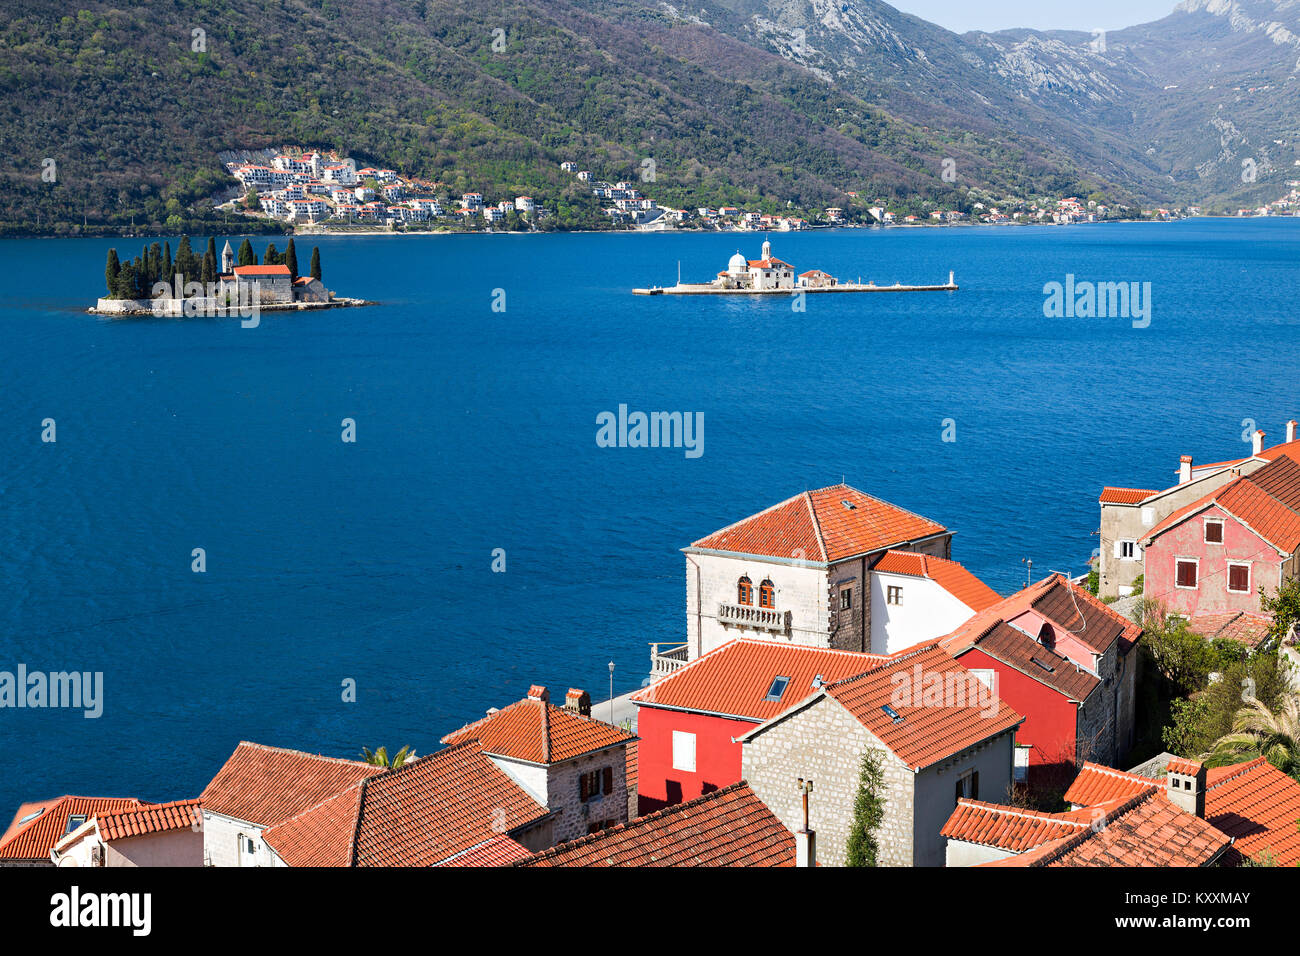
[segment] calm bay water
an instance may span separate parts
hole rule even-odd
[[[197,794],[241,738],[344,756],[381,744],[430,752],[443,734],[523,695],[530,683],[585,687],[603,701],[613,659],[618,694],[638,686],[648,671],[648,642],[678,639],[685,627],[683,545],[796,492],[844,480],[954,528],[954,555],[1003,594],[1024,583],[1025,566],[1081,572],[1095,544],[1102,484],[1165,485],[1185,452],[1204,462],[1242,454],[1243,419],[1254,418],[1274,442],[1300,409],[1295,298],[1300,221],[1265,220],[1083,227],[864,231],[773,236],[774,252],[799,267],[880,282],[940,282],[956,269],[960,293],[812,296],[801,314],[785,299],[631,297],[635,286],[712,276],[736,249],[756,257],[762,235],[383,237],[320,239],[326,286],[383,302],[380,307],[264,317],[256,330],[229,319],[108,321],[79,312],[99,294],[108,246],[134,256],[140,241],[0,241],[9,282],[0,318],[0,669],[104,671],[105,712],[0,710],[0,824],[23,801],[67,792],[169,799]],[[1042,284],[1070,274],[1097,281],[1151,281],[1155,308],[1149,329],[1122,319],[1044,319]],[[619,407],[705,413],[704,456],[688,460],[680,449],[598,449],[595,415]],[[340,441],[342,418],[357,420],[357,444]],[[42,419],[57,420],[57,444],[40,442]],[[207,573],[190,572],[194,547],[207,549]],[[491,573],[492,549],[506,549],[507,573]],[[357,680],[357,703],[340,701],[343,679]],[[941,442],[945,418],[955,419],[957,442]],[[496,288],[506,290],[506,312],[491,311]]]

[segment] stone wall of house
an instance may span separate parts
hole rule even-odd
[[[829,641],[831,646],[837,649],[864,652],[870,651],[871,609],[872,594],[867,560],[865,556],[840,562],[831,566],[828,573],[828,592],[827,597]],[[851,590],[851,607],[841,611],[841,590]]]
[[[615,823],[627,822],[630,803],[626,779],[626,747],[621,745],[592,755],[587,755],[566,762],[551,765],[547,780],[548,793],[546,803],[547,808],[555,813],[553,836],[555,842],[563,842],[587,835],[590,824],[608,821]],[[584,802],[581,798],[580,778],[582,774],[611,767],[613,776],[613,792],[593,797]]]
[[[242,866],[277,866],[278,858],[262,839],[264,828],[204,809],[202,813],[203,821],[203,853],[204,865],[231,867]],[[241,854],[238,839],[241,834],[253,839],[256,851],[251,854],[245,852]]]
[[[813,564],[800,565],[793,562],[802,558],[795,554],[788,563],[760,559],[696,553],[686,555],[687,605],[687,633],[689,637],[691,659],[740,637],[780,640],[811,647],[828,647],[828,617],[827,576],[824,566]],[[772,581],[775,589],[775,610],[780,613],[790,612],[790,631],[786,633],[722,623],[718,617],[719,605],[737,605],[739,580],[748,576],[753,588],[753,608],[758,609],[760,584],[766,579]]]
[[[859,782],[862,756],[869,746],[880,752],[885,779],[885,815],[878,836],[881,866],[911,866],[913,861],[913,828],[914,774],[837,702],[825,697],[765,729],[745,743],[742,753],[742,773],[756,793],[787,827],[797,831],[802,823],[802,804],[795,782],[801,777],[815,781],[809,809],[810,824],[817,834],[817,859],[821,866],[844,866]]]

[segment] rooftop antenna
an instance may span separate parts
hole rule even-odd
[[[1032,583],[1032,565],[1033,563],[1032,558],[1022,558],[1022,563],[1027,564],[1027,569],[1026,588]]]

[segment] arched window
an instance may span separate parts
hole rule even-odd
[[[753,590],[751,580],[746,576],[742,576],[738,584],[738,603],[742,605],[752,605],[753,601]]]
[[[1045,621],[1040,630],[1039,639],[1040,644],[1049,650],[1054,649],[1055,643],[1055,635],[1052,626]]]
[[[765,580],[760,584],[759,595],[759,607],[771,609],[775,607],[775,591],[773,583],[769,580]]]

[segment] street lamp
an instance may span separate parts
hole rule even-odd
[[[609,692],[611,718],[610,723],[614,724],[614,685],[613,683],[614,679],[615,663],[611,660],[608,665],[610,680],[610,694]]]

